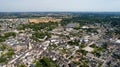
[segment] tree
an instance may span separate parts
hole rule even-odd
[[[7,59],[8,58],[0,57],[0,63],[5,63]]]
[[[22,63],[17,66],[18,67],[27,67]]]
[[[36,60],[35,67],[58,67],[58,65],[53,61],[51,61],[53,60],[47,57],[44,57],[40,58],[37,62]]]
[[[3,35],[6,37],[6,38],[11,36],[15,37],[16,35],[16,33],[14,32],[8,32]]]

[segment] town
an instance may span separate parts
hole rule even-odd
[[[18,14],[14,16],[14,13],[11,17],[9,16],[0,16],[0,63],[0,67],[120,67],[120,22],[119,24],[120,18],[120,14],[108,14],[102,13],[104,14],[90,13],[45,13],[37,14],[34,13],[26,15],[28,16]]]

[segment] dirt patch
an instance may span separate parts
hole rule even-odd
[[[47,22],[45,23],[50,22],[59,22],[63,19],[58,19],[50,17],[42,17],[40,18],[35,18],[29,19],[29,22],[32,23],[38,23]]]

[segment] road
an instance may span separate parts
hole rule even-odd
[[[8,62],[8,65],[11,65],[15,62],[19,61],[19,59],[20,59],[26,55],[27,53],[31,52],[31,51],[36,49],[36,47],[35,47],[32,49],[27,51],[23,54],[19,56],[16,58],[15,58]],[[44,45],[44,48],[47,48],[49,46],[49,42],[45,42],[47,43],[43,42],[42,45],[43,47]],[[42,52],[46,50],[47,49],[43,49],[45,50],[43,50],[36,55],[38,56],[39,54],[39,57],[42,53]],[[7,66],[10,67],[12,66]],[[47,46],[45,46],[45,45],[46,45]],[[40,47],[39,46],[39,48],[40,48]]]
[[[27,51],[23,54],[10,61],[9,60],[8,64],[11,64],[15,62],[26,54],[32,50],[29,50]]]
[[[106,66],[106,62],[108,62],[110,60],[111,56],[113,53],[117,48],[118,47],[113,47],[116,48],[112,50],[111,54],[109,54],[109,56],[107,58],[103,63],[101,67],[106,67],[105,64]]]

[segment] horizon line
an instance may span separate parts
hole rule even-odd
[[[74,13],[79,12],[83,13],[82,12],[90,13],[99,12],[97,13],[101,12],[105,13],[104,12],[108,13],[107,12],[109,13],[114,12],[115,13],[120,12],[120,11],[0,11],[0,13],[4,12],[5,13],[9,12],[7,13],[18,12],[20,13],[25,12],[42,12],[40,13],[45,12],[76,12]]]

